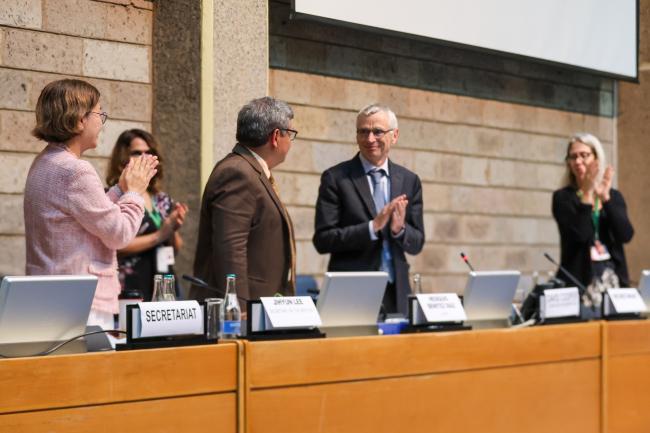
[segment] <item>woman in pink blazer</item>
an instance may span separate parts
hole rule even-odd
[[[33,160],[26,182],[24,201],[24,213],[26,236],[26,275],[79,274],[90,274],[98,276],[98,283],[88,323],[108,329],[113,329],[113,314],[118,312],[117,297],[121,289],[117,276],[116,250],[125,247],[134,239],[143,216],[143,194],[156,171],[157,158],[147,155],[133,159],[124,170],[117,185],[105,192],[98,174],[90,163],[81,159],[83,152],[97,147],[98,136],[108,115],[101,111],[99,90],[84,81],[67,79],[50,83],[41,91],[36,108],[36,126],[33,131],[34,136],[48,143],[44,150]]]

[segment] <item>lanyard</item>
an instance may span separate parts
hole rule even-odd
[[[155,199],[156,198],[152,198],[152,211],[145,209],[148,215],[153,222],[155,226],[159,229],[161,225],[162,221],[162,217],[160,213],[157,208],[157,203]]]
[[[599,240],[599,220],[600,216],[599,201],[598,197],[594,197],[594,205],[592,211],[592,220],[594,228],[595,234],[595,240]]]

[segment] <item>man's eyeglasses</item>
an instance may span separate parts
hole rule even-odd
[[[298,133],[298,131],[296,130],[285,128],[278,128],[279,130],[289,134],[289,137],[292,142],[296,137]]]
[[[151,150],[143,151],[139,150],[135,150],[130,152],[130,156],[135,157],[140,156],[144,154],[150,155],[154,155],[154,154]]]
[[[383,130],[378,128],[371,129],[367,129],[363,128],[364,129],[357,129],[357,136],[363,137],[367,137],[372,133],[375,138],[380,139],[386,134],[394,130],[393,128],[387,130]]]
[[[90,114],[95,114],[99,115],[102,123],[104,125],[108,118],[108,116],[107,112],[97,112],[91,111],[87,113]]]
[[[566,157],[566,160],[570,162],[576,162],[579,158],[583,161],[585,161],[593,155],[593,153],[591,152],[581,152],[579,153],[571,154]]]

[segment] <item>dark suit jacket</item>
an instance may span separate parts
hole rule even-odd
[[[379,233],[379,239],[374,241],[370,237],[368,223],[377,215],[367,178],[358,154],[353,159],[339,164],[325,171],[322,175],[316,208],[314,244],[319,254],[331,253],[328,269],[332,271],[376,271],[380,269],[383,233]],[[404,253],[417,254],[423,249],[424,240],[422,190],[418,176],[400,165],[394,164],[389,160],[389,168],[391,199],[405,193],[409,201],[406,212],[405,233],[398,238],[388,237],[394,263],[398,310],[406,315],[407,309],[407,297],[411,291],[409,281],[409,266]]]
[[[594,242],[595,232],[591,217],[592,206],[581,202],[573,187],[568,186],[554,192],[552,210],[559,229],[561,244],[561,264],[585,285],[591,284],[592,276],[590,249]],[[604,204],[600,215],[599,232],[599,239],[608,249],[615,267],[615,271],[623,287],[629,286],[629,279],[623,245],[632,239],[634,232],[633,228],[627,216],[626,205],[622,195],[619,191],[612,189],[610,195],[610,200]],[[558,277],[571,285],[571,280],[558,270]]]
[[[293,290],[288,281],[288,275],[291,264],[291,248],[288,227],[289,222],[284,216],[281,203],[268,179],[253,155],[244,146],[237,144],[233,151],[215,166],[206,185],[202,200],[198,241],[193,272],[212,286],[225,291],[226,275],[233,272],[237,277],[237,292],[240,297],[254,299],[263,296],[272,296],[277,292],[290,295]],[[221,295],[195,286],[190,290],[190,298],[200,300]]]

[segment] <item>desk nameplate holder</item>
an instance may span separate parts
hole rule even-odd
[[[408,299],[408,315],[409,323],[402,333],[440,332],[471,330],[472,326],[464,324],[465,314],[462,308],[462,303],[456,294],[429,294],[425,295],[410,295]],[[420,302],[426,302],[430,296],[444,297],[445,299],[434,301],[439,305],[440,302],[454,304],[452,308],[459,311],[453,312],[454,320],[444,321],[428,321],[424,310]]]
[[[245,338],[251,341],[263,341],[272,340],[295,339],[324,338],[326,334],[320,331],[319,327],[307,328],[273,328],[269,320],[261,299],[247,301],[247,307],[248,313],[246,321],[247,323],[247,334]]]
[[[538,314],[538,325],[549,325],[584,322],[588,320],[581,317],[581,304],[579,291],[577,287],[559,288],[545,289],[539,297]]]
[[[609,289],[603,294],[602,313],[602,317],[606,320],[610,321],[621,320],[644,320],[647,318],[641,314],[647,312],[646,306],[637,288],[615,288]]]
[[[115,347],[116,351],[173,347],[212,344],[217,343],[216,339],[212,340],[208,340],[205,335],[206,323],[206,314],[203,314],[203,334],[199,335],[194,334],[152,337],[136,337],[136,330],[139,326],[140,318],[140,308],[138,304],[126,305],[127,323],[126,343],[118,343]],[[205,311],[205,302],[199,302],[200,307]]]

